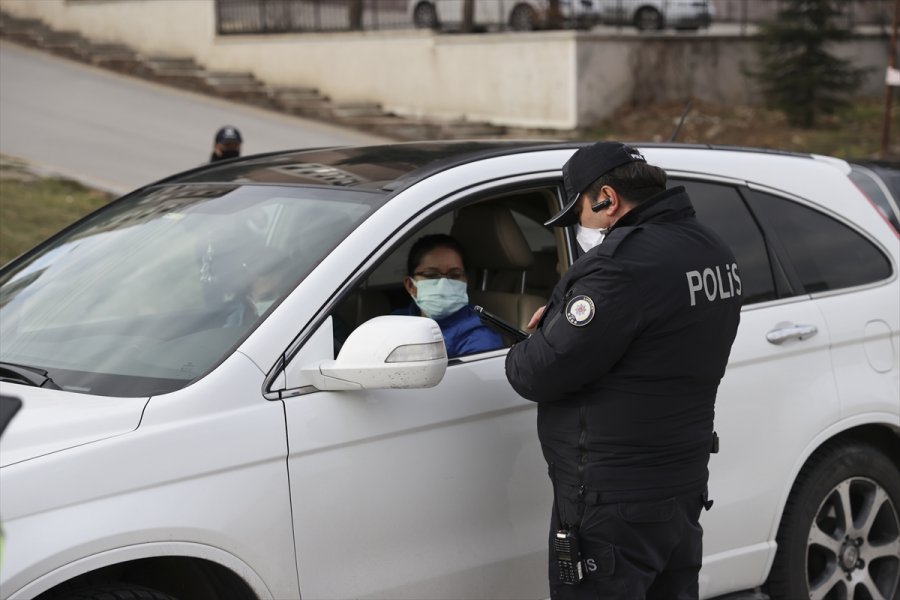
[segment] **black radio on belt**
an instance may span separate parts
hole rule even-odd
[[[557,564],[558,578],[561,583],[571,585],[578,585],[584,578],[583,568],[577,534],[577,529],[564,523],[560,511],[557,493],[557,486],[555,468],[555,464],[551,463],[549,469],[551,481],[553,485],[554,501],[557,522],[560,528],[556,532],[552,541],[552,555],[551,560],[555,559]]]
[[[559,581],[564,584],[575,585],[580,583],[584,577],[577,535],[572,529],[561,529],[556,532],[553,542],[553,550],[557,564]]]

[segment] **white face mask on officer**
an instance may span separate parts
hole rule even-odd
[[[590,228],[577,224],[576,227],[576,239],[583,252],[586,252],[598,245],[603,241],[608,231],[606,228]]]

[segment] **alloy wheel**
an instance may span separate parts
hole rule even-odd
[[[807,547],[806,566],[807,582],[810,600],[891,600],[900,589],[900,516],[888,493],[876,482],[868,478],[854,477],[840,482],[827,494],[817,510],[810,529]]]

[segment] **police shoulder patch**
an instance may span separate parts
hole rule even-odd
[[[583,295],[579,295],[573,297],[568,303],[566,307],[566,318],[572,325],[580,327],[589,324],[595,313],[594,303],[590,297]]]

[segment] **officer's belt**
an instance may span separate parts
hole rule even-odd
[[[604,491],[588,489],[578,485],[573,485],[568,483],[558,482],[561,495],[574,503],[580,503],[591,506],[632,502],[648,502],[665,500],[672,497],[693,496],[704,493],[704,490],[697,489],[674,493],[660,492],[654,489],[643,492],[634,490],[612,491]]]

